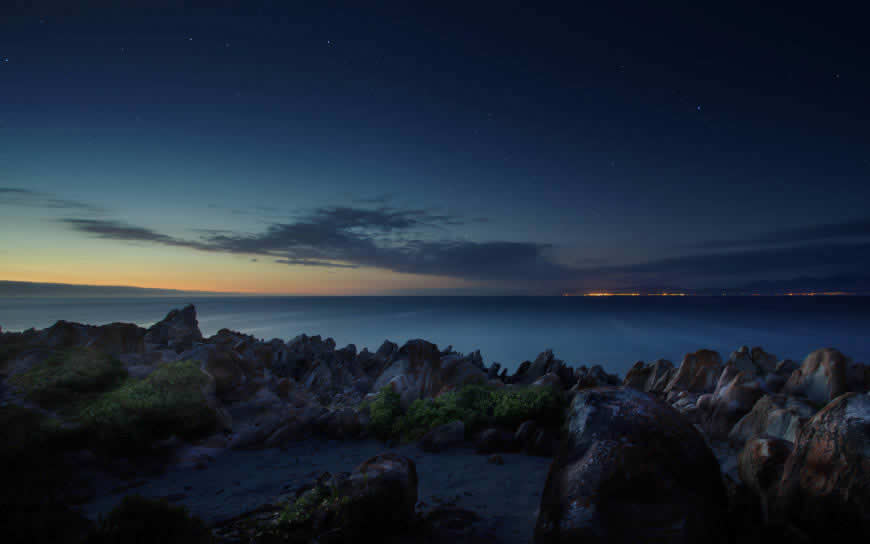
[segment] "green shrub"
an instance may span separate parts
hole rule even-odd
[[[377,438],[386,439],[392,436],[394,427],[396,422],[402,414],[400,402],[400,396],[390,386],[385,386],[380,391],[376,397],[368,406],[370,417],[370,430]]]
[[[370,406],[381,405],[378,422],[372,414],[372,424],[375,435],[381,438],[400,438],[404,441],[416,441],[432,428],[457,420],[463,421],[469,434],[484,427],[495,425],[514,427],[527,420],[535,420],[542,426],[557,428],[561,425],[565,409],[564,399],[560,392],[548,387],[494,388],[478,385],[466,385],[456,391],[448,392],[434,398],[415,400],[403,415],[398,402],[398,395],[390,390],[386,393],[395,396],[387,398],[383,389]]]
[[[147,378],[140,380],[128,380],[116,389],[105,393],[83,407],[80,413],[82,428],[97,449],[133,451],[147,447],[155,441],[176,435],[182,438],[195,438],[212,432],[216,425],[216,414],[208,405],[201,389],[208,380],[193,361],[182,361],[163,365]]]
[[[512,426],[517,425],[527,420],[536,420],[542,425],[555,428],[560,426],[564,417],[565,405],[564,399],[561,393],[549,387],[530,387],[519,389],[503,390],[495,397],[494,418],[497,424]]]
[[[27,399],[48,407],[60,407],[77,403],[90,394],[99,393],[117,386],[126,378],[127,373],[121,362],[107,355],[92,349],[78,347],[56,351],[48,359],[25,372],[9,378],[9,382],[23,393]]]
[[[137,495],[129,495],[105,517],[101,519],[98,528],[90,541],[94,544],[155,544],[170,543],[203,544],[213,542],[212,534],[202,520],[192,515],[182,506],[174,506],[163,500],[148,499]]]

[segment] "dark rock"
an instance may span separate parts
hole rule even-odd
[[[555,454],[558,444],[558,435],[553,431],[549,429],[538,429],[526,447],[526,452],[531,455],[549,457]]]
[[[710,404],[709,411],[705,415],[703,425],[709,436],[716,439],[725,439],[734,425],[745,415],[750,412],[754,405],[764,394],[763,388],[756,378],[755,370],[746,371],[740,370],[730,361],[723,370],[715,391],[710,398]],[[703,411],[699,399],[698,409]]]
[[[725,541],[724,517],[727,501],[717,460],[698,431],[678,412],[647,394],[628,388],[599,388],[580,391],[571,405],[566,434],[548,474],[535,531],[535,543],[566,542],[700,542],[717,543]]]
[[[786,460],[792,451],[793,444],[788,441],[764,435],[760,435],[747,441],[738,458],[738,472],[741,480],[760,500],[763,523],[769,523],[769,516],[770,506],[775,499],[778,491]]]
[[[798,369],[793,372],[782,391],[787,394],[803,396],[817,403],[826,404],[848,390],[847,375],[848,367],[851,363],[848,358],[834,348],[826,348],[815,351],[809,355]]]
[[[462,443],[465,438],[465,426],[463,422],[457,420],[437,427],[426,433],[420,441],[420,446],[423,451],[430,452],[439,452],[451,447]]]
[[[536,435],[538,429],[537,424],[534,420],[529,420],[520,424],[520,425],[514,435],[514,441],[518,447],[526,449],[530,446]]]
[[[722,370],[721,358],[717,352],[710,350],[700,350],[694,353],[687,354],[664,390],[667,393],[675,390],[696,393],[708,393],[713,392]]]
[[[816,411],[811,403],[803,399],[788,397],[784,395],[766,395],[753,405],[752,410],[740,419],[732,428],[728,435],[728,440],[734,447],[742,448],[745,442],[758,435],[765,435],[793,442],[796,441],[802,427]]]
[[[847,393],[832,401],[805,425],[795,444],[793,453],[787,460],[780,485],[777,506],[779,514],[814,538],[820,539],[845,538],[851,535],[870,535],[870,394]]]
[[[148,329],[144,339],[145,345],[165,346],[179,353],[192,348],[195,343],[201,342],[203,338],[198,326],[194,305],[187,305],[181,310],[175,309],[169,312],[165,318]]]

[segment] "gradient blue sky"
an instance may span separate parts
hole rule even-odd
[[[499,4],[499,8],[425,9],[391,6],[372,11],[327,4],[268,16],[144,17],[132,14],[5,18],[0,30],[0,279],[279,293],[491,292],[548,293],[597,288],[734,286],[751,281],[863,274],[868,262],[870,175],[867,39],[848,12],[799,13],[668,10],[629,4],[611,9],[545,10]]]

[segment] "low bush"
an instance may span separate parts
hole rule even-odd
[[[8,382],[21,391],[27,399],[47,407],[54,408],[72,405],[79,402],[88,395],[102,392],[118,386],[127,376],[126,370],[120,361],[96,350],[78,347],[56,351],[48,359],[24,372],[10,377]]]
[[[402,414],[400,402],[400,396],[390,386],[386,386],[381,389],[376,397],[365,407],[368,409],[370,417],[370,430],[374,436],[385,440],[392,436],[395,423]]]
[[[79,418],[84,432],[92,442],[96,449],[131,452],[150,446],[154,441],[168,438],[173,435],[188,439],[205,435],[214,430],[217,422],[215,411],[208,406],[202,390],[208,379],[191,360],[161,365],[152,375],[140,380],[128,380],[119,387],[100,396],[93,401],[82,407]]]
[[[399,438],[404,441],[416,441],[434,427],[457,420],[463,421],[469,434],[487,426],[515,427],[527,420],[536,420],[542,427],[557,428],[561,425],[565,409],[564,399],[560,392],[548,387],[494,388],[478,385],[467,385],[456,391],[448,392],[434,398],[415,400],[403,414],[399,402],[399,395],[389,388],[383,388],[369,406],[371,417],[371,429],[374,435],[382,439]]]
[[[171,543],[204,544],[213,542],[212,534],[201,519],[192,515],[182,506],[174,506],[163,500],[148,499],[137,495],[129,495],[105,517],[101,519],[95,532],[88,542],[94,544],[156,544]]]

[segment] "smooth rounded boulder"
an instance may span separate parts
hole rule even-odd
[[[805,425],[785,466],[779,489],[778,506],[781,515],[814,538],[826,538],[853,535],[870,535],[870,394],[847,393],[832,401]]]
[[[542,544],[562,542],[619,543],[649,542],[674,543],[702,542],[721,543],[726,533],[723,516],[727,509],[727,499],[717,460],[696,428],[679,412],[648,394],[629,388],[605,387],[580,391],[572,401],[562,442],[550,469],[543,492],[535,533],[535,543]]]

